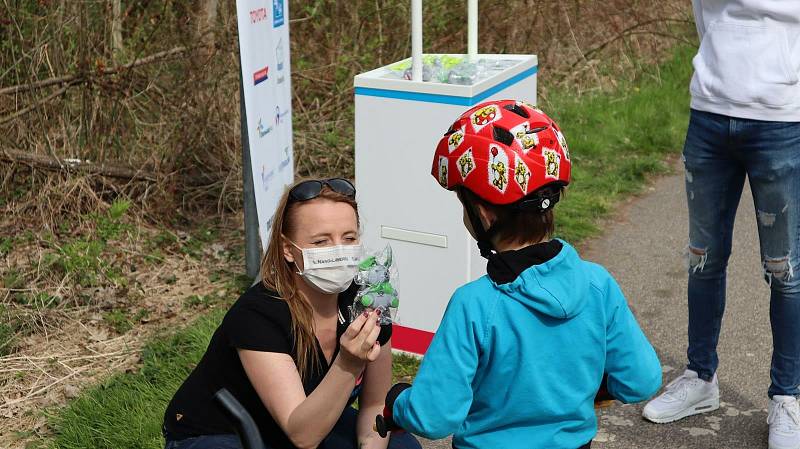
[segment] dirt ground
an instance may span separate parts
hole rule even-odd
[[[0,308],[5,315],[0,322],[14,325],[13,348],[0,355],[0,447],[22,447],[49,434],[46,411],[52,411],[78,395],[87,386],[96,384],[112,374],[136,369],[139,364],[142,347],[152,336],[184,325],[201,311],[236,298],[238,286],[236,276],[244,271],[240,255],[231,256],[233,250],[241,253],[241,241],[235,237],[222,242],[206,242],[194,246],[191,254],[175,250],[181,243],[171,242],[173,250],[158,251],[158,260],[152,263],[134,262],[123,272],[126,282],[89,288],[76,287],[71,279],[65,278],[59,284],[46,276],[38,276],[35,270],[42,270],[43,252],[37,242],[19,245],[6,255],[0,270]],[[115,241],[113,253],[144,252],[142,242],[128,240],[124,242]],[[32,286],[5,285],[11,272],[38,279],[41,285]],[[61,304],[22,303],[20,298],[59,298]],[[157,233],[146,230],[136,236],[152,238]],[[28,290],[38,292],[33,296],[13,296]]]

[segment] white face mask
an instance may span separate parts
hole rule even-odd
[[[330,294],[337,294],[346,290],[351,284],[357,271],[357,267],[362,257],[362,245],[341,245],[318,248],[302,248],[293,242],[288,241],[302,252],[304,270],[298,273],[308,284],[321,293]]]

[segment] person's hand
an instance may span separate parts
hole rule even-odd
[[[607,383],[608,375],[604,373],[601,383],[600,387],[596,395],[594,400],[594,404],[595,408],[604,408],[613,405],[615,399],[609,392],[607,388]]]
[[[374,361],[379,357],[381,347],[377,340],[381,329],[378,323],[379,318],[379,314],[374,311],[367,311],[358,316],[349,326],[340,339],[340,350],[337,358],[344,368],[354,372],[360,373],[366,363]]]
[[[391,387],[386,396],[385,405],[382,415],[376,416],[376,420],[375,429],[383,439],[387,436],[389,432],[395,432],[404,430],[393,421],[393,407],[397,398],[402,392],[411,387],[411,385],[407,383],[397,383]]]

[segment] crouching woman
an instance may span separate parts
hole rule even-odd
[[[391,439],[381,439],[373,429],[374,417],[380,413],[391,379],[391,325],[379,325],[376,311],[360,315],[351,323],[348,307],[356,294],[352,282],[361,253],[358,212],[353,185],[343,178],[299,182],[285,192],[274,217],[268,249],[261,265],[262,280],[245,292],[232,306],[213,335],[206,352],[196,367],[174,395],[165,413],[163,430],[167,449],[242,448],[232,425],[214,401],[214,393],[224,386],[240,401],[256,422],[268,449],[301,448],[347,449],[356,448],[385,449],[419,449],[419,443],[409,434],[393,435]],[[358,399],[359,411],[351,406]]]

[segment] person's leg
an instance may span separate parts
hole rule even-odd
[[[746,161],[756,211],[764,277],[771,289],[770,318],[772,327],[773,347],[771,370],[771,384],[768,391],[769,396],[798,396],[800,380],[800,254],[800,150],[800,123],[742,121],[743,142],[742,153]]]
[[[334,426],[331,431],[323,440],[319,446],[319,449],[356,449],[358,445],[357,438],[357,421],[358,411],[348,405],[345,409],[339,419]]]
[[[356,449],[358,445],[357,436],[357,423],[358,411],[351,407],[347,407],[329,434],[318,447],[321,449]],[[391,449],[421,449],[421,445],[413,435],[405,432],[395,432],[390,434],[388,448]]]
[[[690,122],[683,153],[685,165],[685,180],[689,219],[689,243],[686,253],[689,274],[688,287],[688,368],[696,372],[701,379],[711,381],[718,366],[717,347],[725,305],[726,283],[726,269],[731,250],[733,225],[745,178],[745,170],[735,158],[730,133],[731,120],[727,117],[692,110]]]
[[[390,440],[388,445],[388,449],[422,449],[422,447],[418,440],[410,433],[406,432],[392,432],[390,435]]]
[[[644,418],[657,423],[668,423],[693,415],[719,409],[719,389],[715,374],[718,364],[717,347],[725,305],[727,263],[731,252],[733,225],[745,178],[744,166],[736,157],[737,143],[731,139],[731,117],[692,110],[683,153],[685,168],[685,181],[689,218],[689,243],[686,249],[686,257],[688,272],[688,327],[687,370],[668,384],[659,396],[647,403],[642,412]]]
[[[238,436],[234,434],[227,435],[207,435],[189,438],[176,441],[166,440],[165,449],[243,449]]]

